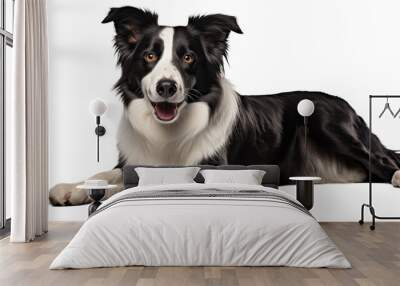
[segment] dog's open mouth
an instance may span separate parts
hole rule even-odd
[[[162,121],[169,122],[167,121],[172,121],[177,116],[179,107],[183,102],[178,103],[164,102],[151,102],[152,105],[154,109],[154,112],[157,118]]]

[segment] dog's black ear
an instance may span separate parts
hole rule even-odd
[[[189,27],[199,32],[206,50],[206,54],[210,60],[217,60],[219,64],[222,64],[222,57],[227,57],[228,41],[228,37],[231,31],[241,34],[243,33],[237,22],[236,17],[222,14],[211,14],[213,15],[195,16],[189,17],[188,24]]]
[[[144,29],[153,25],[157,25],[158,19],[158,15],[150,11],[128,6],[118,8],[111,8],[107,16],[103,19],[102,23],[108,23],[113,21],[117,35],[124,39],[127,43],[131,44],[135,44],[140,38]]]

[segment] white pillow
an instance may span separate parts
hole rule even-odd
[[[207,169],[199,172],[204,177],[205,183],[229,183],[240,184],[257,185],[261,185],[264,176],[266,172],[261,170],[226,170]]]
[[[191,183],[195,183],[194,179],[201,168],[197,167],[188,167],[166,168],[156,168],[137,167],[135,170],[139,177],[138,186],[153,185],[178,184]]]

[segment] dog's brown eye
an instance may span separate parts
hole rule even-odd
[[[152,63],[156,61],[157,61],[158,58],[156,54],[151,52],[150,53],[146,53],[144,57],[145,61],[148,63]]]
[[[186,64],[192,64],[194,60],[192,55],[188,54],[184,55],[183,59]]]

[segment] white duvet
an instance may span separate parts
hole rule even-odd
[[[246,191],[255,190],[278,194],[294,201],[292,197],[280,191],[262,186],[230,184],[195,184],[187,184],[137,187],[126,190],[113,196],[102,204],[99,212],[87,220],[72,240],[51,264],[50,269],[108,267],[134,265],[159,266],[279,266],[349,268],[350,264],[313,217],[291,205],[272,200],[241,197],[210,197],[154,198],[114,202],[123,197],[137,192],[179,190],[187,190],[204,192],[208,190],[227,191]]]

